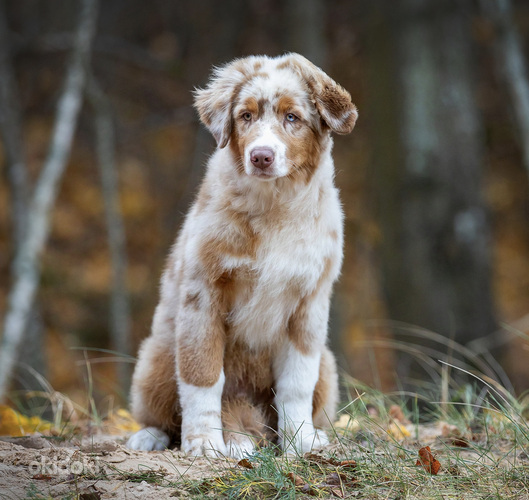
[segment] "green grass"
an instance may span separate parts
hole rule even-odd
[[[509,383],[496,367],[451,341],[417,328],[411,334],[441,344],[438,350],[396,340],[385,346],[416,354],[431,376],[430,381],[421,380],[415,392],[401,390],[387,395],[344,375],[344,384],[351,400],[343,404],[341,415],[347,415],[348,425],[332,425],[332,445],[323,451],[292,458],[284,456],[274,447],[262,448],[242,462],[212,459],[206,477],[191,480],[185,472],[178,478],[157,470],[126,471],[113,467],[101,476],[89,478],[95,481],[116,480],[132,483],[149,483],[170,492],[170,496],[192,498],[262,499],[327,498],[392,499],[470,499],[529,499],[529,393],[515,398]],[[87,361],[88,410],[74,409],[88,418],[96,425],[101,423],[101,416],[94,402],[90,365]],[[436,476],[417,464],[419,450],[428,445],[442,467]],[[68,403],[50,389],[56,425],[66,427],[63,421]],[[442,346],[461,355],[457,361],[442,352]],[[27,498],[41,498],[36,491],[29,489]],[[175,465],[181,460],[175,455]],[[410,422],[403,426],[403,418]]]
[[[422,415],[419,405],[407,404],[412,410],[403,410],[410,422],[406,427],[410,433],[408,437],[387,431],[399,424],[392,416],[396,404],[403,406],[405,401],[397,395],[387,396],[349,379],[349,386],[358,396],[345,410],[352,422],[346,429],[334,428],[335,437],[332,447],[319,454],[309,454],[294,459],[281,456],[272,448],[265,448],[253,454],[243,466],[238,465],[200,481],[182,482],[180,486],[193,498],[217,498],[280,499],[303,498],[422,499],[529,499],[529,427],[523,416],[527,409],[522,401],[518,401],[501,389],[483,379],[475,378],[476,382],[460,387],[452,394],[454,401],[430,402],[426,415]],[[419,448],[429,445],[442,467],[435,476],[416,465]],[[343,462],[351,460],[357,464],[352,467]],[[408,395],[407,402],[419,400]]]

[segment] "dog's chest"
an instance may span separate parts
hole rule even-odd
[[[294,312],[303,298],[311,294],[319,284],[325,265],[326,260],[335,258],[335,250],[325,230],[319,224],[309,220],[266,229],[259,227],[259,223],[255,223],[255,231],[262,236],[254,257],[250,259],[231,260],[235,285],[227,320],[231,332],[239,340],[254,348],[266,347],[277,342],[286,329],[289,318]]]

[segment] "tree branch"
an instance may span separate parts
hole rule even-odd
[[[57,195],[59,185],[70,151],[81,103],[97,16],[97,0],[83,0],[74,48],[68,68],[62,93],[59,102],[49,150],[30,202],[27,221],[27,230],[16,258],[14,283],[9,295],[6,316],[4,322],[0,353],[0,400],[4,399],[17,354],[20,346],[37,291],[40,274],[40,257],[46,242],[49,231],[51,210]]]

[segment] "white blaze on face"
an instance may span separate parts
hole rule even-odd
[[[288,174],[289,170],[287,162],[287,147],[273,131],[270,123],[265,120],[258,125],[259,131],[255,140],[248,144],[244,152],[244,164],[246,174],[250,176],[256,176],[263,179],[271,179],[284,176]],[[251,160],[252,152],[259,149],[268,149],[272,151],[274,155],[274,161],[269,167],[262,169],[255,167]]]

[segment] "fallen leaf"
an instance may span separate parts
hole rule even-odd
[[[27,417],[23,415],[6,405],[0,405],[0,435],[9,436],[22,436],[38,432],[42,433],[48,431],[52,428],[52,424],[43,420],[38,417]]]
[[[403,439],[407,437],[411,436],[411,434],[405,426],[396,422],[392,422],[389,426],[387,433],[397,439]]]
[[[103,422],[103,430],[109,434],[118,435],[127,434],[131,432],[136,432],[141,429],[141,427],[127,410],[120,408],[109,415]]]
[[[338,463],[339,467],[352,469],[356,468],[357,464],[355,460],[343,460],[339,464]]]
[[[305,453],[304,458],[308,461],[319,464],[336,466],[340,465],[341,462],[337,460],[331,458],[327,458],[323,457],[320,455],[312,453]]]
[[[342,414],[339,419],[339,420],[334,423],[334,428],[349,431],[357,431],[360,427],[358,420],[351,418],[351,416],[347,414]]]
[[[410,422],[405,416],[400,406],[396,405],[392,405],[389,410],[389,416],[398,423],[403,424],[401,425],[406,425],[410,424]]]
[[[41,474],[36,474],[32,476],[32,479],[37,480],[52,480],[52,476]]]
[[[469,443],[467,439],[463,438],[453,438],[450,444],[452,444],[454,446],[467,448],[469,447]]]
[[[419,458],[416,463],[416,466],[422,466],[425,471],[433,475],[437,475],[441,467],[440,463],[431,452],[430,446],[422,447],[418,452]]]
[[[307,483],[299,476],[295,474],[292,472],[291,472],[287,474],[287,476],[292,482],[296,487],[300,487]]]
[[[460,437],[461,433],[457,426],[444,422],[440,422],[439,424],[441,431],[441,435],[444,437]]]
[[[306,494],[313,496],[319,496],[318,491],[309,484],[302,478],[298,475],[291,472],[286,475],[292,482],[299,491]]]
[[[236,464],[244,468],[248,469],[252,469],[254,468],[252,463],[246,458],[243,458]]]

